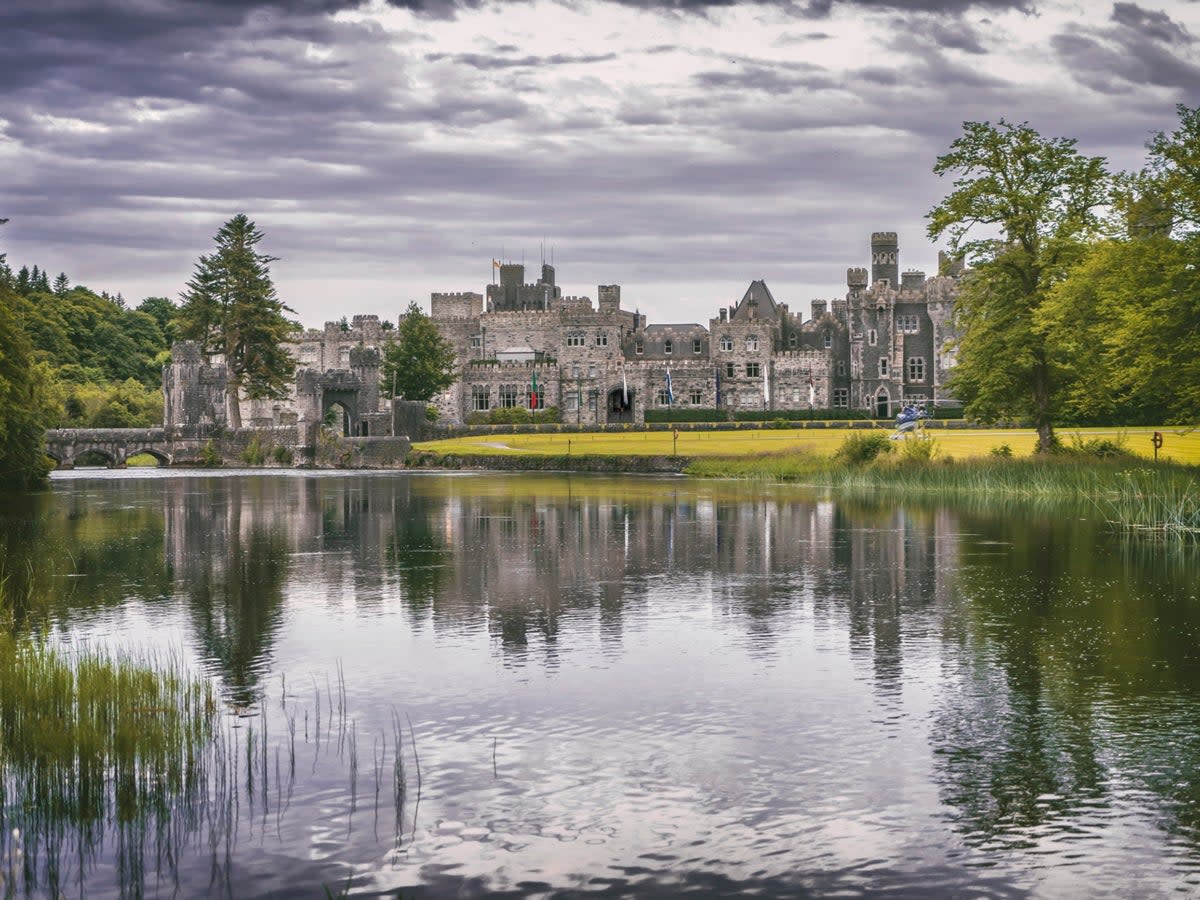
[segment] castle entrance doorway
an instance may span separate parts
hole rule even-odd
[[[635,398],[632,390],[626,391],[622,388],[615,388],[608,393],[606,407],[608,424],[619,424],[630,423],[634,421],[633,407]]]
[[[882,391],[876,396],[876,418],[885,419],[890,418],[890,397],[886,392]]]

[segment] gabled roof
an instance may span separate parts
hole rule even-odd
[[[749,307],[754,306],[756,310],[755,315],[759,318],[772,318],[776,316],[778,311],[778,306],[765,282],[761,280],[756,280],[751,282],[741,301],[735,306],[730,319],[749,318]]]

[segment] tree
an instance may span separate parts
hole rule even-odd
[[[416,303],[412,301],[401,320],[394,340],[385,346],[381,376],[383,393],[387,396],[408,400],[427,402],[436,394],[453,384],[456,379],[455,368],[455,355],[452,345],[442,337],[432,319],[424,314]]]
[[[45,430],[45,411],[33,367],[32,348],[15,313],[18,297],[6,286],[0,286],[0,488],[29,489],[44,481],[48,468],[43,449]]]
[[[958,362],[950,384],[971,415],[986,421],[1009,416],[1029,417],[1038,432],[1038,451],[1049,452],[1054,446],[1053,424],[1062,386],[1044,333],[1035,327],[1035,317],[1049,290],[1081,255],[1099,223],[1095,209],[1108,197],[1109,180],[1103,158],[1079,155],[1073,139],[1044,138],[1026,123],[1013,125],[1001,119],[995,126],[987,122],[964,122],[962,135],[953,141],[949,153],[938,158],[934,171],[938,176],[955,173],[954,190],[928,214],[928,234],[934,241],[948,234],[953,251],[973,265],[958,296],[957,307],[963,334],[958,346]],[[981,237],[975,230],[981,226],[989,233]]]
[[[1200,110],[1179,106],[1180,126],[1172,135],[1158,134],[1148,143],[1149,159],[1143,171],[1120,179],[1113,226],[1124,235],[1095,244],[1068,278],[1054,287],[1039,314],[1038,326],[1058,348],[1058,357],[1075,370],[1068,411],[1095,419],[1098,413],[1129,422],[1196,422],[1200,415]]]
[[[54,281],[52,289],[54,294],[58,296],[62,296],[66,294],[70,287],[70,282],[65,272],[60,272]]]
[[[291,311],[278,297],[269,273],[269,264],[276,259],[256,250],[263,236],[245,214],[238,214],[224,224],[215,237],[216,251],[200,258],[184,293],[178,315],[179,336],[199,341],[206,355],[222,355],[229,375],[226,393],[229,426],[241,428],[239,403],[243,392],[248,399],[284,398],[295,369],[295,360],[283,345],[298,326],[284,315]]]

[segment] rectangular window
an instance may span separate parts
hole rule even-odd
[[[724,352],[730,352],[733,348],[733,342],[731,337],[727,336],[722,336],[720,340],[720,350]]]
[[[830,331],[825,331],[823,337],[823,343],[825,348],[829,350],[832,346],[832,335]]]
[[[573,333],[567,335],[567,347],[581,347],[585,345],[585,336],[580,333]]]
[[[490,390],[486,387],[472,387],[472,407],[473,411],[487,411],[490,407]]]
[[[788,338],[788,344],[789,348],[793,349],[797,347],[797,336],[795,332],[790,332]]]
[[[522,404],[521,395],[517,388],[509,386],[502,386],[499,391],[498,402],[500,408],[512,408]]]
[[[657,404],[660,406],[669,406],[669,401],[667,390],[659,390],[657,393]]]
[[[702,351],[702,339],[693,339],[692,344],[693,354],[700,354]]]
[[[594,379],[597,375],[597,369],[595,364],[590,364],[588,370],[588,377]]]
[[[531,402],[531,396],[528,386],[522,394],[522,405],[526,408],[541,410],[546,408],[546,394],[543,386],[539,384],[535,404]]]
[[[877,343],[877,333],[875,329],[870,329],[868,333],[868,344],[871,346],[875,346]]]
[[[644,344],[642,340],[637,340],[635,343],[635,353],[639,355],[644,354]]]
[[[759,363],[746,363],[746,376],[752,378],[756,378],[761,376],[761,368]]]
[[[471,337],[470,342],[471,349],[482,349],[482,335],[475,335]]]
[[[579,398],[577,394],[569,394],[564,397],[564,403],[565,411],[570,412],[574,412],[578,410],[579,404]]]
[[[793,388],[791,398],[793,403],[797,403],[801,400],[800,390],[799,388]]]
[[[901,315],[897,317],[897,325],[901,333],[914,334],[919,332],[919,319],[917,315]]]
[[[606,347],[608,344],[608,335],[605,333],[601,333],[596,335],[596,346],[601,347]]]
[[[581,376],[581,369],[579,365],[573,365],[572,368],[572,377],[578,380]]]
[[[589,402],[588,406],[590,411],[596,411],[597,407],[597,401],[598,397],[597,392],[593,391],[589,393]]]
[[[840,376],[845,376],[846,372],[846,364],[844,360],[839,359],[837,362],[837,374]]]
[[[736,377],[736,365],[731,362],[725,364],[725,373],[726,377],[731,378]]]
[[[665,339],[663,347],[665,355],[671,355],[673,352],[673,341],[670,339]]]
[[[921,357],[910,357],[907,362],[908,368],[908,380],[911,382],[923,382],[925,379],[925,360]]]
[[[879,374],[880,378],[886,378],[889,374],[889,361],[887,357],[881,357],[879,360]]]
[[[832,405],[836,408],[848,408],[849,404],[849,390],[846,388],[835,388],[833,391],[833,398]]]
[[[689,403],[693,405],[700,405],[703,401],[701,391],[698,389],[692,389],[689,393]]]

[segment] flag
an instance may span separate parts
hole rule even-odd
[[[530,394],[530,409],[534,410],[538,409],[538,388],[536,376],[536,371],[533,371],[531,375]]]
[[[622,403],[626,408],[629,404],[626,378],[626,374],[624,368],[622,368]]]
[[[715,404],[718,409],[721,405],[721,373],[719,365],[715,370]]]
[[[498,260],[494,259],[492,261],[493,269],[497,269],[501,267],[501,263]]]
[[[665,378],[667,401],[668,405],[673,405],[674,399],[672,385],[672,378],[669,368],[666,371],[666,380]]]
[[[769,406],[770,400],[769,373],[769,363],[763,362],[763,389],[764,407]]]
[[[810,369],[808,377],[808,386],[810,409],[815,408],[815,386],[811,371]]]

